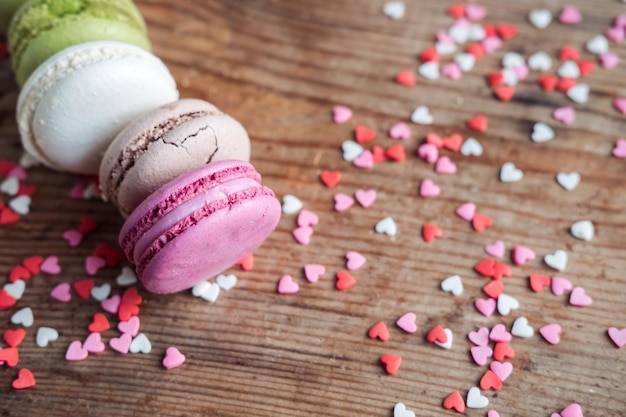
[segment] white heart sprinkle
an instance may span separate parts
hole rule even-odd
[[[589,86],[581,83],[569,89],[566,94],[571,100],[577,103],[582,104],[586,103],[588,100],[589,90]]]
[[[453,335],[452,331],[448,328],[444,328],[444,331],[447,336],[447,338],[446,343],[443,343],[436,341],[433,343],[440,347],[446,349],[451,349],[453,341]]]
[[[12,210],[21,215],[27,215],[30,209],[31,197],[26,195],[22,195],[24,196],[19,196],[9,201],[9,206]]]
[[[386,217],[378,222],[375,226],[375,231],[380,234],[386,234],[390,236],[395,236],[397,233],[397,226],[394,220],[390,217]]]
[[[29,327],[33,324],[34,320],[33,313],[30,307],[25,307],[15,312],[11,317],[11,322],[17,325],[21,325],[25,327]]]
[[[528,59],[528,65],[531,70],[542,71],[547,71],[551,69],[552,65],[552,60],[549,54],[545,52],[541,51],[531,55]]]
[[[475,23],[471,25],[469,35],[469,40],[471,41],[475,41],[479,42],[485,39],[486,35],[485,31],[482,25],[477,23]]]
[[[447,55],[451,54],[455,52],[457,48],[455,44],[454,43],[446,42],[436,42],[435,47],[438,53],[443,56],[443,55]]]
[[[303,208],[303,204],[298,198],[293,195],[287,194],[283,198],[282,210],[284,214],[294,214],[298,212]]]
[[[150,353],[152,346],[150,341],[147,336],[143,333],[139,333],[136,337],[132,339],[129,349],[130,353],[138,353],[140,352],[146,354]]]
[[[518,79],[517,75],[513,69],[509,68],[506,68],[501,71],[503,75],[503,84],[504,84],[508,86],[516,86],[518,83]]]
[[[116,284],[120,286],[129,286],[135,284],[137,281],[137,277],[133,269],[127,266],[122,268],[120,275],[116,276]]]
[[[504,316],[508,315],[511,311],[516,310],[520,307],[519,301],[515,298],[509,295],[505,294],[499,294],[497,301],[497,309],[499,313]]]
[[[440,76],[439,63],[432,61],[423,64],[419,67],[418,72],[421,76],[427,79],[432,80],[437,80]]]
[[[511,162],[507,162],[502,165],[500,172],[500,179],[502,182],[509,183],[516,182],[520,181],[523,177],[523,172],[519,169],[517,169],[515,165]]]
[[[531,338],[534,334],[534,329],[529,325],[526,317],[521,316],[514,321],[511,332],[515,336],[525,338]]]
[[[235,286],[237,282],[237,277],[233,274],[226,275],[222,274],[221,274],[217,276],[216,281],[219,286],[222,290],[228,291],[235,287]]]
[[[474,55],[467,53],[458,53],[454,58],[455,62],[463,72],[467,72],[471,70],[474,66],[476,61]]]
[[[481,395],[479,387],[471,387],[468,392],[466,402],[467,407],[470,408],[477,409],[487,407],[489,403],[489,401],[487,397]]]
[[[56,329],[49,327],[39,327],[36,334],[36,342],[37,346],[42,347],[46,347],[49,342],[57,341],[59,334]]]
[[[569,78],[576,79],[580,77],[580,70],[578,66],[575,61],[567,60],[558,68],[557,72],[559,76]]]
[[[452,37],[457,44],[463,44],[468,41],[470,34],[470,29],[468,26],[454,25],[449,28],[448,33],[449,36]]]
[[[413,411],[406,409],[406,408],[405,404],[401,403],[397,403],[394,407],[394,417],[415,417],[415,413]]]
[[[392,19],[397,20],[401,19],[405,13],[405,4],[401,1],[392,1],[387,3],[383,7],[383,13]]]
[[[588,241],[592,240],[594,236],[594,226],[592,222],[588,220],[583,220],[575,223],[570,227],[571,234],[576,238],[583,240]]]
[[[558,250],[552,254],[549,254],[544,257],[544,261],[547,265],[556,270],[560,271],[564,271],[566,267],[568,256],[566,252],[562,250]]]
[[[569,172],[571,173],[563,172],[559,172],[556,177],[557,182],[565,189],[569,191],[575,189],[578,185],[580,181],[580,175],[576,172]]]
[[[480,156],[483,152],[483,148],[481,144],[474,138],[470,137],[465,140],[460,150],[461,154],[465,156]]]
[[[216,301],[220,293],[220,286],[216,283],[207,281],[203,281],[195,285],[192,289],[192,293],[194,296],[202,298],[207,301],[212,302]]]
[[[433,117],[430,113],[428,107],[424,106],[418,106],[412,113],[410,117],[411,121],[417,124],[427,125],[433,123]]]
[[[448,277],[441,282],[441,289],[446,292],[448,292],[456,296],[462,295],[463,291],[463,285],[461,277],[458,275],[455,275]]]
[[[19,279],[14,282],[5,284],[3,288],[6,292],[14,298],[18,300],[21,299],[22,296],[25,290],[25,281]]]
[[[93,182],[90,182],[83,192],[83,198],[88,200],[89,199],[102,199],[102,196]]]
[[[348,162],[351,162],[358,158],[363,152],[363,147],[355,141],[347,140],[342,143],[343,159]]]
[[[608,52],[609,46],[607,38],[602,35],[598,35],[587,42],[586,45],[587,50],[592,53],[598,55]]]
[[[533,130],[531,135],[531,139],[536,143],[543,143],[551,140],[555,138],[555,133],[553,129],[548,125],[542,122],[534,123]]]
[[[502,64],[504,68],[508,68],[511,69],[524,66],[525,65],[525,61],[522,55],[514,52],[507,52],[504,56],[502,60]]]
[[[14,177],[12,177],[5,179],[0,185],[0,192],[4,193],[11,196],[15,196],[17,193],[19,189],[19,182],[18,178]]]
[[[100,286],[95,286],[91,288],[90,293],[92,297],[93,298],[98,301],[102,301],[108,298],[110,294],[111,290],[111,288],[110,284],[106,283],[105,283]]]
[[[552,19],[552,14],[549,10],[543,9],[536,10],[532,10],[529,14],[529,20],[533,26],[540,29],[544,29],[551,23]]]

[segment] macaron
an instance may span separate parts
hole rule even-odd
[[[250,161],[250,142],[247,132],[239,122],[221,111],[211,103],[197,99],[183,99],[160,107],[139,117],[122,130],[109,146],[100,164],[99,179],[104,199],[116,205],[124,217],[128,216],[142,201],[163,185],[177,177],[205,164],[227,159]]]
[[[133,211],[124,224],[119,235],[119,243],[130,261],[136,264],[137,275],[147,290],[156,293],[172,293],[193,287],[197,283],[215,276],[239,261],[243,256],[260,246],[275,228],[280,218],[281,210],[280,204],[271,190],[261,184],[261,178],[252,165],[244,161],[224,160],[202,166],[169,182],[152,194]]]
[[[0,33],[6,33],[9,24],[14,14],[20,6],[28,0],[0,0]]]
[[[131,44],[109,41],[100,41],[81,44],[66,49],[53,56],[39,67],[24,86],[18,98],[17,111],[18,126],[24,149],[47,166],[57,170],[89,175],[98,174],[101,160],[108,146],[119,132],[136,117],[164,104],[177,100],[179,96],[175,81],[164,63],[153,54]]]
[[[8,44],[18,85],[22,86],[39,65],[58,52],[65,48],[81,43],[102,40],[118,41],[132,44],[150,51],[150,44],[144,19],[132,0],[30,0],[18,9],[12,19],[8,31]]]

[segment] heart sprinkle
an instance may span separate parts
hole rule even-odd
[[[511,162],[507,162],[502,165],[500,172],[500,180],[505,183],[511,183],[520,181],[523,177],[523,172],[519,169]]]
[[[560,343],[560,334],[562,330],[559,324],[553,323],[555,324],[549,324],[540,328],[539,332],[544,339],[550,344],[555,345]]]
[[[385,369],[388,374],[393,375],[397,373],[399,369],[402,362],[402,357],[397,355],[386,354],[380,357],[381,363],[385,364]]]
[[[397,226],[394,220],[390,217],[386,217],[378,222],[375,226],[375,231],[380,234],[386,234],[389,236],[395,236],[397,233]]]
[[[619,348],[620,348],[626,345],[626,328],[622,328],[621,330],[615,327],[612,327],[608,329],[608,335],[612,342]]]
[[[448,277],[442,281],[440,286],[443,291],[451,293],[455,296],[460,296],[463,292],[463,285],[461,277],[458,275],[455,275]]]
[[[406,408],[405,404],[398,402],[394,407],[394,411],[393,409],[394,414],[393,417],[415,417],[415,413],[413,411],[406,409]]]
[[[326,272],[326,268],[322,265],[318,264],[309,264],[304,266],[304,273],[305,277],[309,282],[313,283],[318,281],[320,276]]]
[[[351,251],[346,254],[346,268],[350,271],[356,270],[362,267],[366,262],[366,257],[355,251]]]
[[[12,388],[17,390],[26,389],[35,386],[36,382],[34,377],[30,370],[26,368],[21,368],[18,374],[18,378],[12,382]]]
[[[381,321],[377,323],[370,328],[368,332],[368,336],[372,339],[377,338],[384,342],[389,341],[389,331],[385,323]]]
[[[415,313],[409,312],[403,315],[396,321],[396,325],[405,332],[410,334],[415,333],[418,329],[416,322],[417,317]]]
[[[186,358],[176,347],[168,347],[164,358],[162,362],[163,367],[169,370],[181,366],[185,362]]]
[[[298,283],[294,282],[292,277],[289,275],[284,275],[278,282],[277,292],[280,294],[294,294],[298,293],[299,289]]]
[[[444,399],[443,403],[443,407],[448,410],[453,409],[459,413],[464,413],[466,405],[461,395],[458,391],[455,391],[449,395]]]

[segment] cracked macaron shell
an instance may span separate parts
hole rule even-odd
[[[127,217],[136,207],[152,193],[171,180],[205,164],[228,159],[248,161],[250,157],[250,140],[243,126],[233,118],[223,113],[210,103],[197,99],[183,99],[156,109],[140,117],[127,126],[115,139],[108,148],[100,165],[100,184],[105,198],[118,207],[123,216]]]

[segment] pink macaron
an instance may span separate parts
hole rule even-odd
[[[280,218],[281,210],[280,203],[270,189],[261,185],[261,177],[250,163],[237,160],[225,160],[202,166],[169,182],[153,193],[134,210],[123,225],[119,237],[119,243],[130,261],[136,264],[137,275],[147,290],[157,293],[171,293],[190,288],[202,281],[215,276],[233,265],[248,253],[259,247],[276,227]]]

